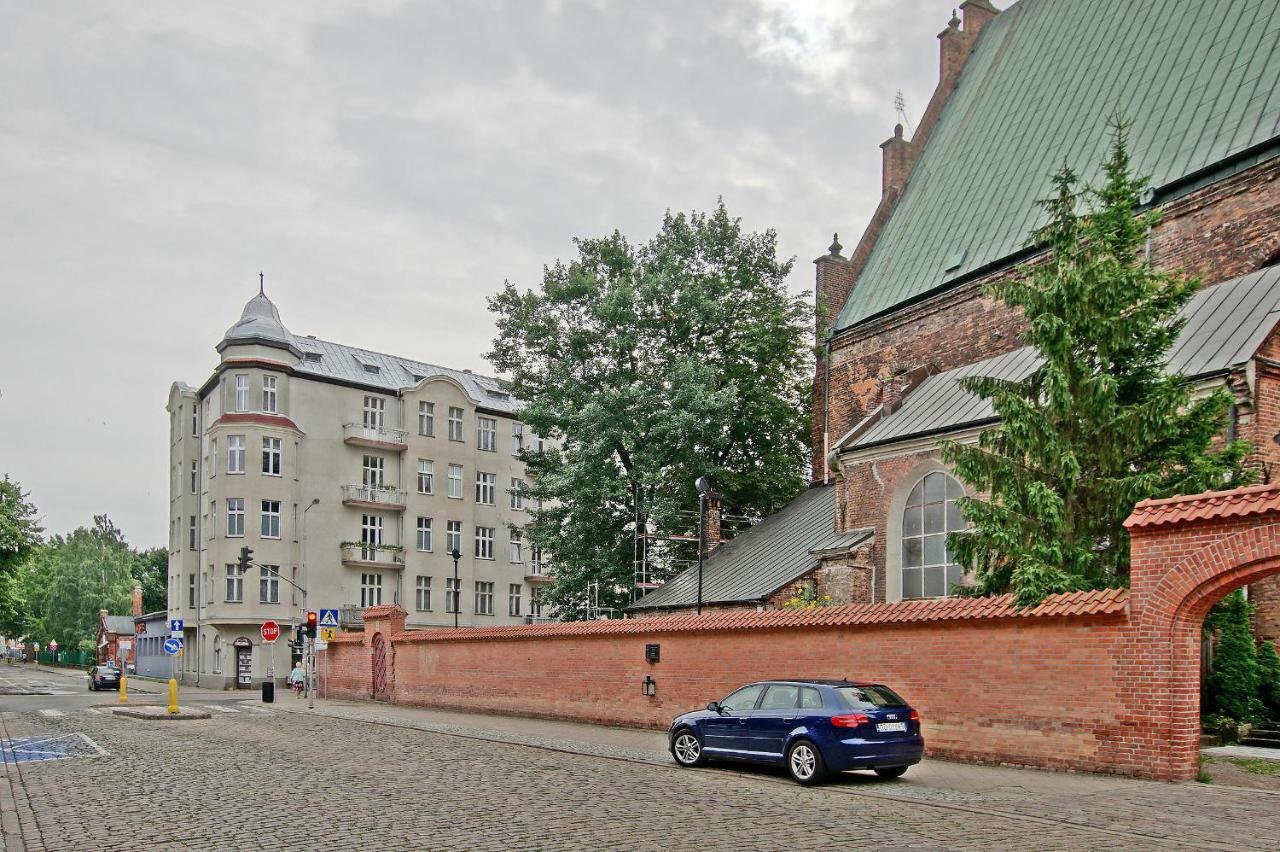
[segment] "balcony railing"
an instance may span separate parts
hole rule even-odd
[[[401,549],[385,545],[367,545],[357,542],[348,542],[340,545],[342,565],[350,567],[371,568],[375,569],[382,568],[397,570],[404,568],[404,557]]]
[[[353,484],[342,485],[342,501],[344,505],[350,505],[373,508],[387,508],[401,510],[405,509],[406,497],[406,491],[390,486],[384,486]]]
[[[339,624],[342,629],[358,629],[363,627],[363,607],[354,604],[339,606]]]
[[[343,426],[344,442],[353,445],[401,450],[407,449],[408,432],[406,430],[381,427],[366,426],[360,423],[348,423]]]
[[[535,561],[529,563],[525,576],[526,582],[536,583],[537,582],[551,582],[553,578],[552,563],[543,561]]]

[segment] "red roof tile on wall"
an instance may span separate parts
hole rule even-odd
[[[288,417],[282,415],[262,413],[227,413],[220,416],[211,426],[227,425],[241,423],[249,423],[268,426],[287,428],[300,433],[302,432],[295,422]]]
[[[1269,484],[1243,487],[1224,491],[1205,492],[1200,494],[1139,502],[1130,517],[1124,523],[1130,529],[1213,519],[1228,519],[1280,511],[1280,484]]]
[[[437,628],[404,632],[396,637],[397,641],[437,641],[487,639],[520,639],[729,630],[935,622],[958,620],[1113,615],[1126,611],[1128,591],[1123,588],[1053,595],[1034,608],[1017,610],[1011,595],[983,598],[954,598],[904,601],[886,604],[858,604],[802,610],[728,610],[697,615],[679,615],[651,618],[571,622],[484,628]]]

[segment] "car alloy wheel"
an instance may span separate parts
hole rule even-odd
[[[826,770],[820,754],[815,746],[807,740],[800,740],[793,745],[787,754],[787,768],[793,779],[799,783],[805,785],[817,784],[825,778]]]
[[[700,743],[691,730],[683,729],[677,735],[672,746],[672,752],[678,764],[685,767],[701,766],[705,761]]]

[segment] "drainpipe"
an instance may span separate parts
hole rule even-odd
[[[830,451],[829,440],[829,399],[832,339],[831,332],[829,328],[824,334],[825,340],[823,403],[823,449],[821,461],[823,472],[823,484],[827,485],[829,481],[829,466],[827,460]]]
[[[195,611],[196,620],[195,639],[195,685],[200,686],[201,657],[201,622],[202,572],[206,550],[204,544],[202,526],[202,508],[205,497],[203,470],[203,456],[204,434],[202,413],[203,401],[197,392],[195,403],[196,409],[196,449],[197,473],[196,533],[197,543],[195,572],[196,586]]]

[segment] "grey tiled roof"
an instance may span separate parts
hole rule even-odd
[[[1199,291],[1181,313],[1187,320],[1169,356],[1169,370],[1191,379],[1221,374],[1247,362],[1280,320],[1280,266],[1273,266]],[[1028,376],[1039,364],[1039,358],[1029,346],[932,376],[904,397],[899,408],[870,427],[842,449],[872,446],[996,421],[997,417],[990,403],[963,390],[958,381],[965,376],[980,375],[1017,381]]]
[[[521,403],[500,387],[497,379],[408,359],[313,338],[293,335],[292,341],[303,353],[303,360],[295,367],[298,373],[353,383],[394,392],[415,385],[423,378],[445,376],[459,383],[479,406],[504,413],[517,413]],[[319,361],[307,357],[307,352],[320,355]]]
[[[819,565],[819,560],[809,551],[853,546],[873,534],[868,530],[839,534],[833,531],[835,490],[834,486],[816,486],[808,489],[782,509],[723,544],[705,560],[703,571],[703,604],[746,603],[759,601]],[[694,565],[629,607],[631,611],[695,605],[697,597],[697,569]]]
[[[889,220],[885,224],[835,327],[847,327],[943,288],[1017,254],[1045,215],[1035,202],[1050,192],[1049,176],[1065,162],[1094,184],[1109,141],[1108,118],[1117,113],[1131,120],[1130,145],[1135,173],[1149,175],[1159,204],[1194,186],[1191,176],[1236,171],[1274,155],[1280,119],[1280,4],[1272,0],[1140,0],[1019,0],[1000,13],[983,30]]]
[[[124,616],[108,615],[104,617],[105,627],[107,631],[120,635],[132,635],[134,632],[134,618],[131,616]]]

